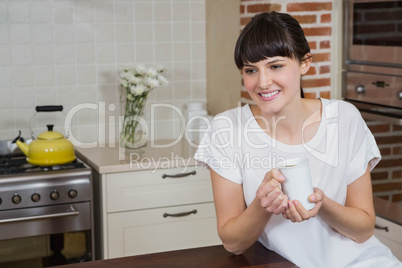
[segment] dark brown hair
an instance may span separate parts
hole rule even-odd
[[[297,20],[287,14],[274,12],[260,13],[254,16],[242,31],[238,38],[235,48],[234,55],[234,59],[238,69],[242,69],[245,63],[255,63],[270,57],[281,56],[290,58],[301,62],[305,60],[306,54],[310,52],[310,47],[305,37],[304,32]],[[303,96],[303,90],[301,89],[302,98]]]

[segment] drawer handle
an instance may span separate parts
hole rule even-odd
[[[387,226],[383,227],[376,224],[375,223],[375,228],[381,230],[386,230],[384,231],[389,232],[389,228]]]
[[[170,175],[164,174],[162,176],[163,180],[165,178],[178,178],[185,177],[191,175],[195,175],[196,173],[195,169],[194,171],[186,173],[179,173],[174,175]]]
[[[195,209],[189,212],[185,212],[173,214],[164,213],[163,216],[163,217],[167,218],[165,217],[180,217],[187,216],[191,214],[196,214],[197,212],[197,210]]]

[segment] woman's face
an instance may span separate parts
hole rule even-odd
[[[300,99],[300,86],[301,76],[307,72],[310,65],[309,59],[301,64],[296,60],[286,57],[277,56],[265,59],[256,63],[246,63],[242,69],[242,73],[245,86],[252,99],[260,109],[262,114],[278,114],[296,99]]]

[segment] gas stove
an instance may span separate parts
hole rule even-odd
[[[63,170],[70,170],[81,169],[86,168],[85,164],[81,162],[81,161],[77,159],[73,162],[61,165],[47,166],[38,166],[30,164],[26,161],[26,156],[22,153],[16,152],[18,153],[0,154],[0,179],[3,175],[16,174],[30,174],[38,172],[54,171]]]

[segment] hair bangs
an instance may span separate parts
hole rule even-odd
[[[235,62],[239,70],[242,69],[245,63],[255,63],[270,57],[281,56],[296,59],[297,55],[292,46],[293,42],[292,38],[286,34],[286,32],[279,23],[273,23],[267,18],[260,19],[259,21],[251,21],[249,27],[245,28],[241,39],[238,40],[235,51]],[[255,24],[258,23],[259,27],[252,27],[252,24]]]

